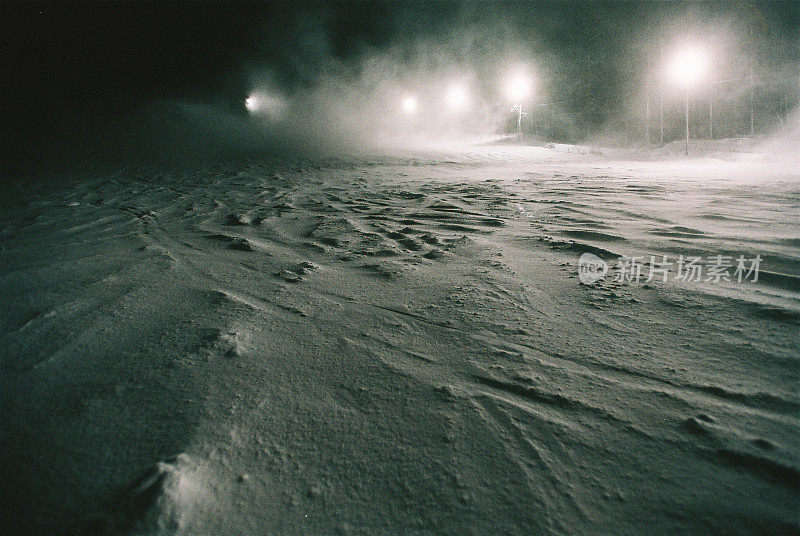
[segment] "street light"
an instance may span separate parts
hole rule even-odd
[[[287,103],[284,98],[277,94],[273,94],[262,91],[257,91],[250,94],[245,100],[245,106],[251,114],[263,114],[277,118],[282,116],[286,109]]]
[[[408,95],[403,98],[401,102],[401,108],[404,113],[408,114],[412,114],[416,112],[418,106],[418,102],[416,98],[412,95]]]
[[[517,129],[518,141],[521,140],[521,126],[522,116],[527,115],[523,110],[522,101],[530,96],[532,88],[532,81],[530,77],[521,72],[511,73],[505,87],[505,91],[508,98],[514,103],[512,109],[517,111]]]
[[[530,77],[518,72],[511,75],[506,84],[506,93],[510,100],[518,103],[530,95],[532,84]]]
[[[446,94],[446,103],[449,109],[456,110],[463,109],[467,103],[467,90],[462,86],[458,85],[454,85],[449,87]]]
[[[708,58],[704,51],[694,46],[689,46],[680,50],[673,58],[670,68],[670,74],[674,81],[685,87],[685,153],[688,157],[689,151],[689,92],[691,87],[696,85],[702,80],[706,73],[708,66]]]

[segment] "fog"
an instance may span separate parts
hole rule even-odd
[[[713,138],[796,136],[796,122],[791,121],[800,96],[800,56],[796,10],[778,5],[749,6],[736,4],[605,4],[593,7],[582,4],[504,4],[502,10],[486,3],[413,5],[387,4],[347,6],[342,13],[317,6],[303,7],[279,4],[270,17],[259,17],[238,46],[247,49],[218,69],[208,69],[207,85],[214,90],[173,91],[172,79],[152,95],[135,95],[118,105],[96,106],[91,100],[72,111],[54,94],[43,111],[22,114],[22,130],[47,131],[46,142],[9,139],[40,164],[45,153],[49,162],[196,161],[247,155],[313,157],[403,146],[508,138],[517,132],[515,104],[523,104],[522,142],[538,144],[551,142],[636,147],[666,143],[683,138],[684,91],[667,79],[665,66],[676,48],[689,41],[699,43],[708,52],[710,69],[690,96],[690,137],[710,138],[709,106],[715,104]],[[532,90],[518,103],[509,98],[505,87],[510,77],[521,75],[528,79]],[[455,90],[463,96],[457,106],[448,106],[447,95]],[[194,66],[178,65],[173,78],[177,79]],[[403,110],[404,101],[413,101],[414,110]],[[752,101],[755,128],[749,130]],[[216,32],[240,31],[221,27]],[[257,104],[248,109],[247,98]]]

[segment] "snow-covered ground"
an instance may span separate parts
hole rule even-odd
[[[19,534],[786,534],[797,534],[800,499],[800,355],[800,171],[758,155],[725,159],[624,159],[574,147],[533,148],[506,144],[317,162],[229,164],[157,173],[141,170],[75,177],[6,189],[0,214],[1,353],[3,522]],[[761,259],[758,282],[677,280],[677,264],[652,281],[621,280],[622,256],[672,260],[698,255],[707,271],[716,255]],[[588,252],[609,263],[607,277],[587,285],[578,280],[578,258]]]

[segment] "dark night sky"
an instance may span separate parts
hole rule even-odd
[[[797,62],[800,2],[724,2],[699,4],[683,2],[514,2],[490,3],[371,2],[312,3],[299,1],[246,3],[3,3],[0,7],[0,30],[3,86],[2,141],[8,157],[34,154],[47,144],[68,136],[86,122],[120,120],[136,108],[161,99],[205,103],[242,114],[241,101],[248,94],[252,70],[266,68],[287,92],[312,84],[319,72],[334,63],[344,74],[358,71],[361,59],[377,51],[421,38],[449,39],[462,28],[493,28],[482,46],[490,52],[498,29],[555,66],[550,73],[551,92],[567,99],[567,108],[593,110],[589,120],[599,124],[614,112],[621,90],[632,83],[631,66],[641,52],[641,40],[664,21],[710,17],[732,22],[760,40],[778,43],[767,62]]]

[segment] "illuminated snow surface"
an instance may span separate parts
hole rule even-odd
[[[579,147],[534,148],[495,146],[326,161],[210,166],[179,172],[120,171],[112,175],[69,177],[35,188],[19,188],[2,200],[0,267],[2,299],[2,468],[7,520],[17,533],[148,534],[796,534],[800,486],[800,360],[798,350],[800,327],[800,176],[795,165],[780,166],[756,153],[680,161],[596,153]],[[675,282],[621,283],[611,280],[616,255],[762,255],[762,276],[757,284]],[[611,261],[609,277],[591,286],[578,283],[577,260],[587,250]]]

